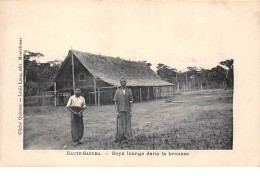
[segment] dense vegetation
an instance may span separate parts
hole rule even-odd
[[[57,72],[62,63],[62,61],[61,60],[57,60],[51,61],[44,63],[38,62],[34,59],[45,56],[42,53],[38,52],[36,53],[28,51],[24,51],[24,90],[25,96],[29,96],[40,95],[46,88],[52,84],[53,79],[54,79]]]
[[[219,85],[223,85],[223,83],[225,83],[225,87],[228,88],[233,88],[233,65],[234,59],[223,61],[219,63],[221,64],[216,66],[210,69],[207,69],[195,67],[187,67],[187,71],[183,72],[179,71],[178,70],[174,68],[170,68],[170,67],[161,63],[157,65],[157,74],[164,80],[175,84],[180,83],[180,88],[182,85],[182,83],[186,83],[187,85],[190,81],[192,89],[200,88],[201,84],[205,87],[212,88],[219,88]]]
[[[195,67],[187,67],[188,71],[182,72],[161,63],[157,64],[157,73],[162,79],[172,83],[180,82],[180,88],[182,85],[182,83],[186,83],[190,82],[193,89],[198,88],[203,84],[204,87],[213,88],[218,88],[219,85],[225,82],[227,88],[233,88],[233,59],[223,61],[217,66],[211,69],[206,69]],[[38,62],[34,59],[45,56],[39,52],[31,52],[25,49],[24,54],[24,90],[25,96],[30,96],[41,95],[46,88],[51,85],[56,74],[62,63],[62,61],[58,59],[44,63]],[[146,63],[150,66],[152,64]],[[222,68],[225,67],[226,69]]]

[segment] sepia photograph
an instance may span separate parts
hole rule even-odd
[[[44,57],[42,53],[25,52],[24,99],[25,122],[24,127],[24,149],[135,149],[139,150],[172,149],[188,149],[197,150],[220,149],[232,149],[233,133],[233,59],[222,61],[213,68],[207,69],[195,66],[191,67],[187,66],[187,71],[180,71],[162,63],[158,64],[155,71],[150,68],[152,64],[145,61],[134,61],[73,50],[69,50],[68,54],[65,59],[60,61],[56,60],[45,63],[38,62],[32,59],[39,57]]]

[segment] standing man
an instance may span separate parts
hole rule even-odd
[[[83,118],[83,114],[82,114],[86,107],[85,100],[86,99],[82,96],[81,95],[81,90],[78,88],[76,88],[75,91],[75,95],[72,95],[69,99],[67,104],[67,108],[71,111],[71,132],[74,146],[76,146],[83,143],[79,140],[81,140],[83,136],[84,130]]]
[[[115,95],[113,101],[115,101],[115,107],[117,115],[117,127],[116,138],[115,142],[119,142],[119,143],[123,140],[130,140],[132,139],[131,120],[132,112],[132,108],[133,98],[131,90],[126,88],[126,83],[127,83],[125,78],[121,78],[120,81],[121,86],[117,91],[116,89]]]

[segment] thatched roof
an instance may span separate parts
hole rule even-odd
[[[102,80],[114,86],[119,86],[119,79],[122,77],[126,78],[128,86],[161,86],[174,85],[162,80],[146,63],[142,62],[138,62],[125,60],[120,58],[116,58],[108,56],[98,55],[88,53],[74,50],[70,50],[69,55],[71,51],[82,64],[93,76]]]

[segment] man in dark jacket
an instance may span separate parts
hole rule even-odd
[[[126,83],[127,83],[125,78],[121,78],[120,81],[121,86],[117,91],[116,89],[115,95],[113,101],[115,101],[115,107],[117,115],[117,124],[116,141],[114,142],[120,142],[123,140],[131,140],[132,138],[131,122],[132,112],[132,108],[133,98],[132,93],[130,89],[126,88]]]

